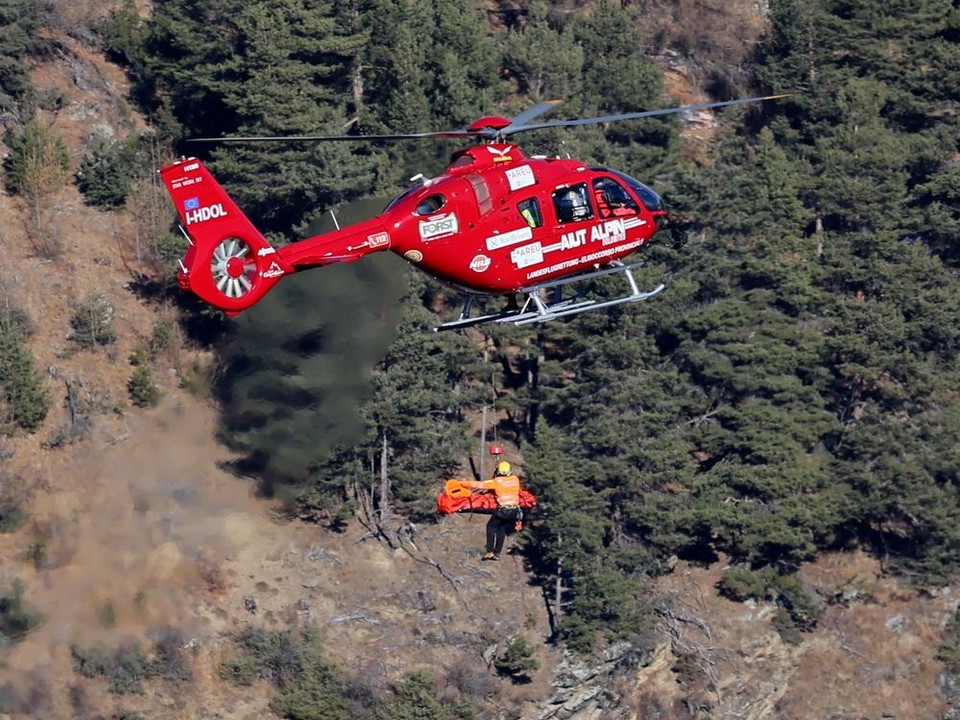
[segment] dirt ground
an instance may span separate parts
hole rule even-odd
[[[152,697],[123,698],[125,706],[145,712],[161,709],[168,718],[223,717],[266,717],[269,694],[265,686],[240,691],[218,679],[219,662],[231,648],[229,638],[249,626],[273,629],[310,624],[321,629],[326,654],[353,673],[373,666],[387,680],[424,667],[440,678],[459,662],[483,666],[481,654],[498,640],[520,634],[540,645],[549,633],[538,590],[528,586],[519,556],[508,556],[499,564],[481,564],[482,518],[459,515],[416,530],[413,546],[395,551],[365,535],[359,526],[341,535],[296,522],[271,520],[271,505],[250,495],[251,483],[220,468],[230,455],[214,442],[215,410],[191,397],[178,394],[151,411],[129,414],[127,438],[63,454],[48,465],[49,482],[36,496],[31,524],[14,535],[0,536],[8,576],[14,564],[26,584],[29,603],[43,614],[46,621],[6,655],[7,676],[24,687],[42,682],[48,688],[58,717],[70,717],[66,703],[70,685],[87,685],[102,692],[106,681],[84,681],[71,670],[70,645],[116,647],[137,638],[147,647],[163,633],[177,630],[191,650],[195,681],[177,688],[159,686]],[[43,534],[48,559],[39,570],[12,562],[37,532]],[[548,691],[540,678],[519,692],[508,690],[517,700]],[[515,614],[503,615],[502,604],[516,608]]]

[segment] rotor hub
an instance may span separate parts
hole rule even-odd
[[[500,116],[485,116],[476,120],[468,126],[468,130],[472,132],[477,132],[488,129],[500,130],[512,124],[510,119]]]
[[[227,259],[226,266],[226,273],[232,278],[238,278],[245,273],[245,263],[240,257],[234,256]]]
[[[223,239],[214,249],[210,262],[210,270],[215,287],[227,297],[235,299],[244,296],[252,290],[257,280],[257,264],[249,244],[243,240],[235,237]]]

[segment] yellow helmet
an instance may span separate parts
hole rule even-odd
[[[511,465],[507,462],[504,461],[499,463],[496,468],[495,475],[500,476],[507,476],[511,474]]]

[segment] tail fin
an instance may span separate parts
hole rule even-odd
[[[278,255],[275,250],[242,212],[200,160],[190,158],[160,169],[161,178],[175,205],[185,232],[191,241],[191,245],[181,263],[179,282],[182,289],[191,291],[208,303],[223,310],[229,315],[234,315],[254,305],[282,276],[294,271]]]

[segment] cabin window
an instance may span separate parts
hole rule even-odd
[[[464,154],[457,158],[451,163],[450,168],[460,168],[468,166],[474,163],[474,158],[468,154]]]
[[[537,228],[543,226],[543,219],[539,201],[535,198],[529,198],[518,203],[517,207],[521,216],[531,228]]]
[[[598,216],[602,219],[630,215],[635,215],[639,213],[639,206],[623,186],[614,179],[601,177],[593,181],[594,198],[596,203]]]
[[[416,214],[425,216],[431,215],[439,211],[446,203],[446,199],[443,194],[435,193],[422,200],[418,205],[416,209]]]
[[[558,219],[561,223],[585,221],[593,218],[593,211],[589,199],[587,185],[584,183],[556,190],[553,194],[553,200]]]
[[[493,203],[490,194],[489,188],[485,179],[480,174],[470,174],[467,178],[473,189],[476,199],[480,216],[482,216],[492,211],[493,207]]]

